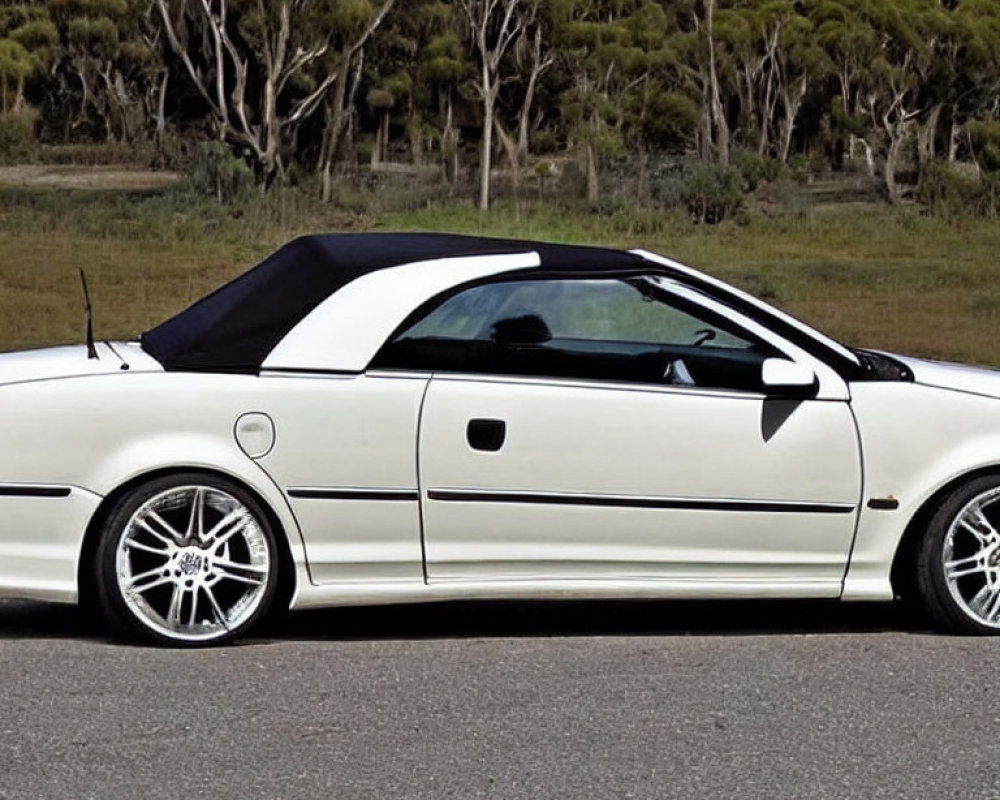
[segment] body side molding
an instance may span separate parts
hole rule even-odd
[[[416,489],[363,488],[357,487],[290,487],[286,490],[289,497],[301,499],[346,500],[418,501],[419,497]]]
[[[71,488],[66,486],[37,485],[21,484],[4,484],[0,486],[0,497],[28,497],[51,498],[61,498],[68,497],[71,493]]]
[[[473,490],[472,489],[429,489],[427,499],[449,502],[511,503],[530,504],[569,505],[687,510],[795,513],[849,514],[854,512],[855,506],[850,504],[813,502],[698,498],[650,497],[620,495]]]

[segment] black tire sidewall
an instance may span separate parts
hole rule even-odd
[[[989,475],[973,479],[950,494],[931,517],[919,549],[916,566],[918,587],[925,607],[933,623],[938,627],[954,633],[985,635],[1000,635],[1000,629],[989,626],[975,620],[959,605],[952,595],[945,578],[943,560],[944,541],[959,512],[974,498],[992,489],[1000,488],[1000,475]]]
[[[260,502],[237,482],[216,475],[196,472],[183,472],[154,478],[131,489],[113,506],[104,523],[94,561],[96,596],[114,637],[126,640],[142,640],[161,645],[186,648],[215,646],[243,635],[267,614],[276,593],[281,568],[279,564],[280,554],[273,528]],[[230,494],[250,511],[264,535],[268,547],[270,568],[263,597],[251,616],[235,628],[210,639],[191,641],[173,638],[149,627],[129,609],[118,585],[116,560],[118,545],[133,514],[145,503],[156,495],[173,488],[193,485],[216,489]]]

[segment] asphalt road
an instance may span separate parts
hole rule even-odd
[[[48,605],[0,602],[0,798],[580,798],[1000,798],[1000,639],[949,638],[924,632],[894,607],[803,604],[554,603],[550,604],[472,603],[298,613],[239,646],[194,652],[109,644],[70,609]]]

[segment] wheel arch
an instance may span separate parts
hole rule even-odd
[[[272,606],[278,612],[287,610],[295,593],[297,577],[296,564],[289,541],[290,533],[271,503],[254,487],[241,477],[225,471],[201,466],[174,465],[153,469],[131,477],[105,495],[89,522],[85,531],[78,558],[76,579],[78,588],[80,606],[88,613],[96,608],[96,589],[95,572],[92,568],[103,528],[109,516],[120,500],[133,490],[150,481],[171,475],[184,473],[210,476],[236,483],[253,498],[265,515],[274,532],[278,548],[279,573],[277,590]]]
[[[909,520],[897,545],[890,571],[890,582],[894,595],[908,599],[914,597],[916,588],[916,572],[915,565],[919,543],[931,518],[942,501],[966,483],[981,477],[990,476],[1000,477],[1000,464],[994,464],[969,471],[953,478],[933,492],[919,507]]]

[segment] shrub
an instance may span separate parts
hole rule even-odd
[[[976,160],[979,165],[984,171],[991,172],[1000,171],[1000,123],[992,121],[972,120],[965,125],[966,129],[971,139]]]
[[[740,172],[745,191],[751,192],[757,189],[760,185],[773,182],[781,177],[783,166],[778,159],[759,155],[751,151],[742,150],[733,154],[733,163]]]
[[[1000,174],[989,172],[979,173],[974,166],[937,161],[924,165],[918,187],[918,198],[931,215],[949,220],[964,217],[995,218],[1000,212]]]
[[[201,193],[215,195],[219,202],[229,202],[247,196],[255,186],[254,175],[246,162],[235,156],[225,144],[216,141],[199,143],[193,150],[188,165],[188,174],[193,188]]]
[[[794,180],[802,185],[807,184],[822,176],[827,171],[829,164],[824,154],[817,150],[806,153],[799,153],[792,156],[789,160],[789,169]]]
[[[37,154],[37,142],[35,134],[35,127],[37,119],[37,112],[31,108],[23,111],[8,113],[0,115],[0,163],[7,164],[21,163],[33,160]]]
[[[742,176],[737,168],[695,159],[680,159],[670,168],[659,170],[656,177],[651,182],[654,199],[664,208],[683,208],[693,220],[700,223],[715,224],[735,215],[743,206]]]

